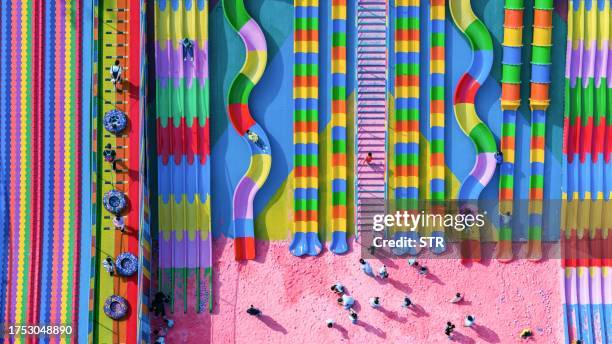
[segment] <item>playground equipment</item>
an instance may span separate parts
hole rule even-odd
[[[136,256],[129,252],[122,252],[116,259],[115,266],[117,273],[121,276],[129,277],[135,274],[138,270],[138,260]]]
[[[127,207],[127,199],[124,193],[120,191],[114,189],[105,193],[103,197],[103,203],[104,207],[107,211],[117,215],[121,214]]]
[[[376,1],[357,1],[357,94],[356,149],[355,170],[357,175],[355,193],[356,206],[355,211],[356,237],[366,231],[371,231],[372,217],[376,214],[385,214],[386,207],[387,133],[387,79],[388,75],[387,60],[387,0],[378,0]],[[373,154],[371,163],[365,160],[369,153]]]
[[[105,129],[110,132],[116,135],[119,134],[127,128],[127,117],[124,112],[116,109],[113,109],[105,113],[103,120],[103,124]]]
[[[90,201],[82,198],[83,165],[91,152],[83,154],[82,123],[87,120],[89,114],[83,114],[81,104],[82,43],[83,39],[82,26],[83,9],[80,2],[51,0],[47,1],[0,1],[0,115],[0,215],[0,317],[5,324],[59,324],[70,325],[76,330],[80,324],[87,321],[79,305],[79,265],[82,252],[89,252],[89,247],[81,247],[81,235],[87,235],[87,229],[79,230],[83,217],[81,205]],[[5,337],[4,329],[0,334],[0,341],[26,342],[26,336]]]
[[[503,159],[500,169],[499,196],[499,213],[500,217],[497,256],[500,261],[507,262],[513,258],[512,246],[512,218],[514,210],[514,182],[516,138],[516,116],[521,103],[520,87],[521,83],[521,54],[523,27],[523,16],[524,4],[522,0],[505,0],[504,5],[504,29],[502,69],[502,85],[501,108],[503,113],[501,147]]]
[[[347,239],[347,133],[347,103],[346,99],[347,85],[346,73],[347,55],[347,11],[346,0],[332,0],[332,20],[333,24],[332,33],[332,55],[331,59],[332,87],[331,95],[332,103],[332,160],[331,179],[332,201],[331,211],[332,223],[332,240],[329,250],[336,254],[342,254],[348,250]]]
[[[250,164],[245,174],[239,182],[234,192],[233,205],[235,260],[255,259],[255,242],[253,212],[253,201],[256,194],[267,178],[271,167],[271,150],[270,143],[263,128],[252,118],[248,105],[249,93],[262,77],[267,61],[267,50],[265,38],[259,26],[249,15],[245,8],[242,0],[223,0],[223,6],[225,15],[233,28],[240,36],[246,48],[246,59],[242,68],[230,86],[228,101],[228,113],[235,130],[249,145],[251,156]]]
[[[105,300],[104,307],[104,311],[106,315],[110,318],[114,320],[121,320],[128,313],[129,305],[126,299],[120,296],[116,295],[112,295]]]
[[[480,87],[489,75],[493,60],[493,47],[491,37],[485,26],[473,13],[469,0],[450,0],[449,4],[452,17],[457,26],[467,38],[473,51],[473,57],[472,62],[467,72],[463,74],[455,89],[454,100],[454,109],[457,121],[464,132],[473,141],[477,154],[475,163],[467,178],[462,183],[457,198],[463,202],[460,211],[473,213],[478,209],[476,204],[481,192],[491,179],[495,171],[497,146],[490,130],[477,115],[474,104],[475,97]],[[476,261],[480,260],[480,233],[478,229],[469,228],[462,235],[461,252],[462,258]]]
[[[319,25],[319,2],[315,0],[294,0],[294,7],[294,102],[294,207],[293,238],[289,248],[290,252],[296,256],[308,255],[317,256],[323,248],[318,236],[318,177],[319,173],[318,132],[318,81],[319,69],[318,65],[319,51],[318,29]]]
[[[394,178],[395,196],[395,211],[418,213],[419,187],[419,147],[420,133],[419,129],[420,75],[420,21],[419,17],[420,1],[416,0],[402,0],[396,2],[395,49],[396,66],[395,71],[395,120],[393,124],[395,132],[394,152],[395,174]],[[418,241],[419,237],[418,231],[395,230],[394,239],[406,238]],[[395,248],[394,253],[399,256],[408,253],[415,256],[420,251],[415,248]]]
[[[102,261],[106,255],[114,257],[125,251],[137,256],[139,249],[138,235],[130,235],[114,230],[112,219],[118,214],[122,213],[127,228],[134,233],[138,233],[140,221],[140,175],[141,115],[141,99],[138,91],[141,83],[141,38],[140,15],[142,10],[140,0],[105,0],[98,3],[97,12],[98,24],[96,41],[98,45],[97,78],[97,117],[93,129],[97,163],[94,177],[95,183],[94,187],[96,198],[94,229],[95,258],[92,308],[91,337],[94,342],[112,342],[116,340],[124,342],[136,342],[138,318],[137,314],[139,295],[139,289],[137,283],[111,276],[102,269]],[[126,115],[129,127],[120,133],[105,128],[105,114],[116,114],[120,112]],[[110,294],[122,297],[117,303],[111,302],[113,316],[120,316],[123,302],[135,311],[122,314],[120,323],[105,314]],[[114,85],[108,72],[109,68],[117,59],[122,69],[122,81]],[[109,144],[116,153],[116,169],[103,161],[102,150]]]
[[[206,284],[212,285],[211,212],[209,113],[208,47],[208,1],[159,1],[155,2],[155,51],[157,138],[158,215],[159,225],[159,272],[158,288],[171,298],[170,308],[174,312],[177,301],[182,303],[184,314],[190,309],[200,312],[202,303],[208,302],[208,310],[212,310],[212,298],[204,300],[201,291]],[[181,43],[186,37],[192,42],[193,56],[186,57]],[[193,295],[189,295],[189,285],[196,287]]]
[[[564,129],[564,164],[562,225],[564,290],[562,294],[564,309],[565,336],[568,341],[579,339],[586,343],[607,343],[612,335],[609,325],[612,314],[612,279],[610,275],[611,261],[608,256],[611,243],[610,224],[606,217],[612,210],[610,206],[610,177],[609,173],[610,153],[610,102],[612,85],[610,75],[610,48],[608,44],[610,36],[610,4],[607,0],[597,2],[576,0],[569,3],[568,12],[568,38],[567,42]]]
[[[429,197],[432,214],[445,214],[446,189],[445,174],[445,106],[444,102],[445,94],[444,88],[445,74],[445,0],[431,0],[430,15],[430,118],[430,162]],[[444,238],[444,226],[432,229],[430,236]],[[446,245],[439,247],[432,247],[431,251],[438,255],[446,251]]]
[[[533,38],[531,64],[531,89],[530,106],[532,111],[531,122],[530,162],[531,168],[529,200],[529,210],[528,257],[533,260],[538,260],[542,258],[542,249],[541,245],[542,235],[542,217],[543,213],[545,142],[546,112],[550,102],[549,98],[552,32],[553,0],[536,0],[534,6]]]

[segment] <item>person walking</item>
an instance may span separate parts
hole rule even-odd
[[[454,298],[450,300],[450,304],[451,303],[455,304],[461,302],[463,299],[463,295],[461,293],[457,292],[454,297]]]
[[[156,316],[162,316],[165,320],[166,318],[165,308],[165,304],[170,302],[170,299],[162,292],[160,291],[156,293],[152,302],[151,308],[153,309],[155,317]]]
[[[533,332],[530,328],[526,328],[521,331],[520,336],[521,339],[527,339],[532,337],[533,336]]]
[[[115,88],[117,83],[121,83],[122,79],[122,68],[119,60],[115,60],[114,64],[110,67],[111,81],[115,86]]]
[[[333,319],[327,319],[326,322],[326,326],[329,328],[333,328],[333,327],[335,323]]]
[[[373,271],[371,265],[362,258],[361,257],[359,261],[360,265],[360,268],[365,274],[370,276],[374,276]]]
[[[446,325],[445,332],[445,333],[448,338],[448,339],[452,339],[452,334],[456,326],[449,321],[448,321]]]
[[[331,286],[331,290],[335,293],[339,295],[342,295],[344,292],[344,287],[343,285],[339,283],[335,283],[335,284]]]
[[[109,256],[107,256],[103,263],[102,262],[104,268],[109,274],[112,278],[113,275],[114,277],[115,265],[112,258]]]
[[[407,308],[411,306],[413,304],[411,300],[408,296],[405,296],[402,305],[403,308]]]
[[[389,276],[386,265],[383,265],[379,270],[379,274],[380,278],[385,279],[387,279]]]
[[[381,306],[380,302],[380,298],[378,297],[371,297],[369,301],[371,307],[377,309],[375,308],[379,308]]]
[[[250,305],[246,312],[250,315],[253,316],[259,316],[263,313],[258,309],[256,308],[252,305]]]
[[[109,143],[105,145],[105,148],[102,153],[103,157],[106,162],[111,163],[111,167],[114,172],[116,169],[116,151],[112,149],[112,147],[110,143]]]
[[[347,310],[351,308],[353,305],[355,301],[353,297],[346,294],[343,294],[342,297],[338,298],[337,301],[340,304]]]
[[[475,317],[472,315],[467,315],[464,320],[464,326],[467,327],[472,327],[474,325],[475,321]]]
[[[356,324],[358,320],[358,315],[353,309],[349,309],[349,321],[350,319],[351,323]]]
[[[427,267],[423,266],[422,265],[419,269],[419,274],[424,275],[425,275],[429,272],[428,271]]]
[[[194,60],[194,50],[193,43],[190,39],[186,38],[183,38],[185,39],[181,40],[181,44],[183,49],[183,60],[193,62]]]
[[[113,220],[113,225],[114,225],[116,230],[118,230],[122,233],[125,233],[125,223],[122,216],[115,216]]]

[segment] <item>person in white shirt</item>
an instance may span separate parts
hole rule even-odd
[[[379,277],[383,279],[385,279],[389,277],[389,276],[386,265],[383,265],[379,270]]]
[[[475,317],[472,315],[467,315],[464,321],[464,326],[468,327],[472,327],[474,325],[475,321]]]
[[[335,284],[331,286],[331,290],[335,293],[339,295],[342,295],[344,292],[344,287],[343,285],[339,283],[335,283]]]
[[[354,298],[351,296],[344,294],[342,297],[337,300],[339,304],[343,305],[344,309],[349,309],[353,306],[354,302]]]
[[[115,229],[121,231],[123,234],[125,231],[125,223],[122,216],[116,216],[115,217],[113,220],[113,224],[115,227]]]
[[[463,299],[463,295],[460,293],[458,292],[456,293],[454,298],[450,300],[450,303],[458,303],[462,301]]]
[[[111,257],[107,257],[103,262],[102,264],[105,270],[109,273],[111,277],[115,274],[114,273],[115,268],[114,263]]]
[[[378,297],[373,297],[371,298],[370,298],[369,302],[372,308],[379,308],[381,306],[380,302],[380,298]]]
[[[121,79],[122,69],[119,60],[115,60],[114,65],[110,66],[111,81],[115,86],[117,83],[121,83],[122,77]]]

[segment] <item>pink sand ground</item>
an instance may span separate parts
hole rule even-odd
[[[245,263],[234,262],[232,240],[221,239],[214,242],[214,314],[174,313],[176,324],[167,337],[167,343],[387,343],[449,343],[443,331],[448,320],[457,325],[454,341],[458,343],[519,343],[518,334],[526,326],[534,330],[536,336],[527,343],[563,343],[559,273],[559,260],[551,260],[535,263],[522,260],[504,264],[494,261],[487,261],[467,267],[457,260],[438,259],[420,262],[429,267],[429,277],[420,275],[403,260],[385,260],[390,276],[388,281],[367,277],[358,268],[359,249],[340,257],[325,251],[318,257],[297,258],[290,255],[286,242],[258,242],[258,260]],[[359,321],[356,325],[350,323],[347,312],[338,305],[330,287],[336,281],[343,283],[355,298]],[[414,310],[406,310],[400,307],[406,293],[418,305]],[[466,295],[464,303],[455,305],[447,302],[458,290]],[[263,311],[263,317],[250,317],[245,311],[251,303]],[[477,327],[463,328],[463,318],[469,314],[475,315]],[[381,296],[382,309],[372,309],[367,302],[373,296]],[[325,320],[329,318],[336,320],[336,325],[332,330],[325,327]],[[373,259],[371,263],[376,271],[383,264]]]

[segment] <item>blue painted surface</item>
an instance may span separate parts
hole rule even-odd
[[[81,220],[80,264],[79,287],[79,322],[77,332],[79,344],[88,342],[89,322],[89,296],[91,268],[92,212],[90,200],[92,199],[91,188],[91,118],[92,100],[91,102],[92,88],[93,54],[92,46],[93,40],[93,0],[83,0],[82,15],[82,97],[81,101],[82,121],[81,135],[82,149],[82,166],[81,187],[82,193]]]
[[[9,85],[10,75],[11,53],[10,30],[11,19],[10,3],[6,1],[1,1],[0,7],[0,84],[5,85]],[[0,87],[0,166],[10,166],[10,105],[10,88],[6,87]],[[9,184],[10,176],[9,169],[0,167],[0,238],[8,238],[9,234],[9,207],[10,201]],[[5,298],[8,279],[7,272],[8,264],[0,264],[0,314],[5,315],[6,302]],[[0,240],[0,262],[7,262],[8,246],[9,240]],[[0,334],[0,339],[3,339],[4,330]]]

